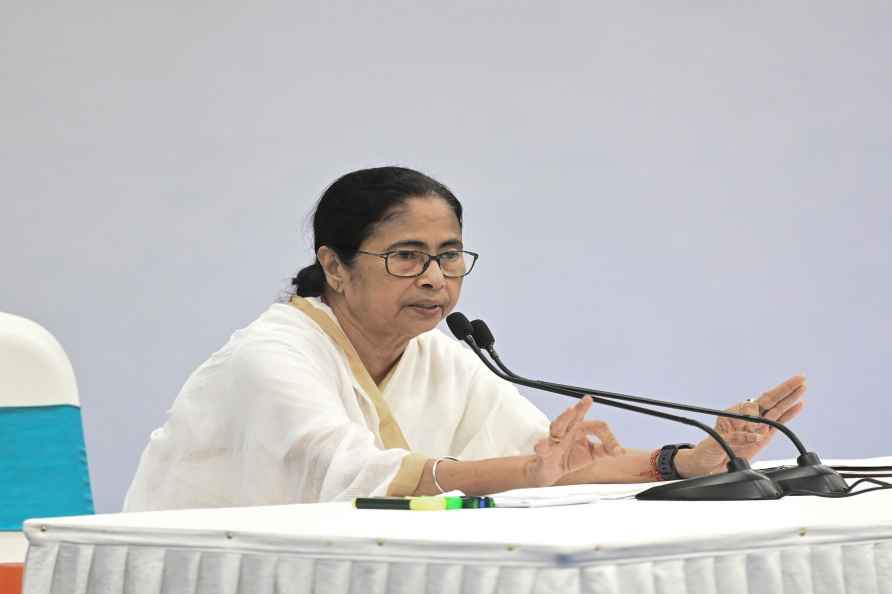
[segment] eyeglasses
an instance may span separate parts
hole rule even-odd
[[[393,276],[402,277],[418,277],[426,271],[432,261],[436,260],[444,276],[448,278],[455,278],[462,277],[470,273],[479,255],[473,252],[458,250],[449,250],[437,255],[431,255],[425,252],[416,250],[397,250],[381,253],[377,253],[357,250],[358,253],[384,258],[386,271]]]

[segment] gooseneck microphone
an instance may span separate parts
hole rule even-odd
[[[733,450],[714,429],[696,420],[623,403],[597,396],[591,396],[593,401],[603,405],[661,418],[696,427],[710,435],[722,447],[729,459],[727,473],[693,478],[654,487],[638,495],[638,499],[683,500],[743,500],[776,499],[782,497],[783,491],[776,483],[764,475],[751,469],[747,461],[736,456]],[[447,316],[447,324],[456,338],[465,342],[494,374],[512,383],[580,399],[587,394],[579,390],[507,375],[493,365],[480,350],[473,336],[474,328],[463,314],[456,312]]]
[[[763,473],[780,485],[785,492],[807,491],[825,493],[846,493],[849,488],[845,480],[832,468],[823,464],[816,453],[807,451],[798,437],[783,423],[769,419],[691,405],[676,403],[582,387],[539,381],[541,383],[611,399],[634,402],[655,406],[742,420],[755,423],[766,424],[777,429],[790,439],[798,450],[797,467],[783,467]],[[501,360],[494,347],[495,338],[485,322],[479,319],[471,322],[474,340],[480,348],[485,349],[503,372],[514,378],[525,379],[511,371]]]

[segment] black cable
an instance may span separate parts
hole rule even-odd
[[[838,466],[831,466],[832,469],[840,473],[843,478],[855,478],[878,477],[892,477],[892,466],[863,466],[842,465]]]
[[[839,466],[830,466],[833,470],[838,472],[844,478],[888,477],[892,477],[892,466],[859,466],[841,465]],[[793,468],[793,466],[780,466],[768,468],[755,468],[761,472],[787,468]]]
[[[841,471],[857,471],[861,472],[874,471],[885,471],[887,472],[892,471],[892,466],[857,466],[842,465],[838,466],[831,466],[834,470]]]
[[[881,481],[868,477],[864,477],[850,485],[846,492],[842,493],[825,493],[808,490],[791,490],[784,495],[809,495],[832,498],[837,498],[850,497],[878,490],[892,489],[892,484]],[[854,492],[855,487],[864,482],[872,483],[880,486],[869,488]]]

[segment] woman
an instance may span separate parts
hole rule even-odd
[[[709,437],[691,449],[637,450],[623,449],[604,422],[584,419],[592,400],[581,399],[551,422],[509,384],[490,373],[470,351],[435,328],[457,304],[464,276],[471,271],[478,255],[463,249],[461,204],[447,187],[420,173],[405,168],[383,167],[352,172],[335,181],[320,198],[314,217],[315,262],[295,277],[296,294],[288,304],[274,304],[249,326],[234,333],[228,343],[192,374],[173,405],[166,425],[153,432],[125,501],[125,511],[331,501],[371,495],[429,495],[455,489],[474,495],[516,488],[588,482],[631,482],[661,479],[658,461],[673,464],[669,479],[719,472],[726,461],[723,450]],[[805,379],[797,375],[754,400],[734,406],[732,410],[788,422],[802,410]],[[761,426],[722,419],[716,426],[741,457],[751,458],[766,445],[772,434]]]

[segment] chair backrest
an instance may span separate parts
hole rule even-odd
[[[70,361],[56,339],[40,325],[21,317],[0,312],[0,532],[20,532],[25,518],[93,514],[93,506],[76,380]],[[4,540],[14,535],[6,534]]]

